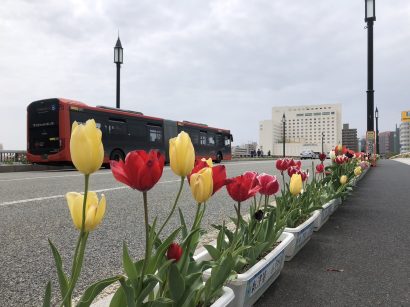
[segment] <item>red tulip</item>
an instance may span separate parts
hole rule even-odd
[[[148,191],[158,182],[162,175],[165,159],[161,153],[157,151],[151,151],[148,153],[142,150],[136,150],[128,153],[125,159],[125,164],[122,160],[118,161],[110,161],[111,170],[115,178],[119,181],[129,186],[142,192]]]
[[[178,243],[171,243],[167,251],[167,255],[166,256],[168,260],[174,259],[175,261],[173,262],[178,262],[178,261],[181,257],[183,253],[183,251],[181,247]]]
[[[299,168],[301,168],[302,161],[301,163],[300,159],[299,161],[294,161],[294,165]]]
[[[287,172],[290,178],[291,177],[293,176],[291,175],[298,174],[300,173],[300,169],[299,168],[295,166],[292,166],[288,168]]]
[[[302,181],[306,181],[308,179],[309,175],[308,169],[306,172],[302,172],[302,171],[299,172],[302,178]]]
[[[289,166],[289,160],[287,159],[280,159],[276,161],[276,168],[280,171],[282,172],[287,170]]]
[[[324,161],[326,159],[327,155],[324,153],[320,153],[319,156],[320,161]]]
[[[261,188],[259,191],[260,194],[265,195],[272,195],[278,192],[279,188],[279,184],[275,176],[268,175],[268,174],[263,173],[257,176],[257,177],[259,184]]]
[[[232,199],[238,202],[244,201],[255,195],[261,188],[258,182],[257,177],[257,173],[253,172],[245,172],[244,174],[236,177],[232,178],[226,180],[226,188],[228,192]]]
[[[323,164],[320,164],[316,165],[316,173],[323,173],[325,168]]]
[[[335,158],[335,162],[340,165],[346,162],[346,157],[342,156],[338,156]]]
[[[213,189],[212,195],[214,194],[226,184],[226,170],[224,165],[219,165],[217,166],[213,166],[212,169]],[[195,173],[196,173],[202,169],[209,166],[206,161],[197,161],[197,162],[190,175],[188,175],[188,182],[190,182],[190,176]]]

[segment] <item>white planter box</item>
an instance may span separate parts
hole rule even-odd
[[[260,297],[279,275],[284,265],[286,247],[293,241],[293,234],[283,232],[279,239],[280,244],[266,256],[247,271],[241,274],[238,274],[235,280],[228,281],[227,286],[233,290],[235,297],[228,306],[232,307],[247,306],[252,306]],[[197,255],[195,260],[210,260],[211,258],[206,250]],[[210,277],[211,269],[204,271],[203,276],[204,280],[206,280]]]
[[[310,239],[313,233],[315,220],[319,217],[321,211],[317,210],[313,212],[311,217],[299,226],[295,228],[285,228],[284,232],[290,233],[294,235],[294,239],[293,240],[286,249],[286,256],[285,261],[290,261],[299,251]]]
[[[223,294],[210,306],[213,307],[226,307],[234,298],[234,294],[233,290],[227,287],[223,287]],[[91,304],[91,307],[109,307],[111,301],[114,294],[110,294],[104,298],[97,301]],[[158,284],[157,284],[154,289],[155,294],[158,290]]]
[[[332,213],[330,214],[333,214],[342,203],[342,199],[340,197],[332,200],[333,204],[332,209]]]
[[[315,220],[314,225],[314,231],[318,231],[328,220],[332,212],[334,204],[333,205],[333,201],[329,201],[324,205],[322,210],[318,210],[320,211],[320,216]]]

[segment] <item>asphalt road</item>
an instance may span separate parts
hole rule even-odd
[[[75,171],[49,171],[45,172],[5,173],[0,175],[0,306],[40,306],[47,281],[52,279],[54,297],[58,292],[58,286],[54,264],[47,238],[51,239],[60,252],[67,272],[71,269],[71,261],[78,233],[73,226],[67,204],[64,195],[70,191],[83,192],[83,176]],[[91,176],[89,189],[106,194],[107,208],[106,215],[101,225],[89,237],[83,269],[77,287],[77,294],[82,293],[85,287],[94,281],[122,272],[121,254],[123,240],[127,242],[131,254],[135,259],[143,256],[144,246],[144,235],[142,194],[115,181],[110,170],[101,170]],[[159,221],[163,221],[168,213],[179,186],[179,180],[167,166],[160,181],[148,194],[151,221],[154,216],[158,216]],[[212,223],[219,223],[234,215],[233,202],[223,187],[208,203],[207,211],[203,221],[204,228],[209,229]],[[236,176],[248,170],[279,175],[274,166],[274,161],[250,161],[225,163],[228,177]],[[195,204],[186,184],[179,203],[187,220],[192,220],[195,213]],[[166,231],[175,228],[179,223],[175,214]],[[311,167],[311,161],[303,161],[303,168]]]

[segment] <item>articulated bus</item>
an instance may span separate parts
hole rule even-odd
[[[158,150],[164,154],[169,163],[169,139],[175,137],[179,132],[184,131],[188,133],[194,146],[196,154],[196,159],[211,157],[214,161],[231,160],[231,144],[233,138],[229,130],[210,127],[204,124],[200,124],[187,121],[173,121],[144,115],[138,112],[101,106],[92,107],[80,102],[59,98],[34,101],[27,108],[27,158],[30,162],[40,164],[71,164],[70,149],[70,139],[72,123],[76,121],[83,124],[89,119],[95,119],[98,128],[102,130],[102,139],[105,153],[104,160],[105,165],[111,160],[124,159],[127,153],[133,150]]]

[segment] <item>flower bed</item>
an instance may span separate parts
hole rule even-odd
[[[97,281],[86,289],[78,302],[78,306],[89,306],[100,292],[113,283],[121,284],[109,303],[111,307],[153,305],[172,306],[251,306],[280,273],[285,259],[290,260],[311,238],[316,220],[320,215],[320,221],[316,226],[320,228],[327,219],[329,215],[362,177],[368,166],[363,157],[340,146],[336,146],[331,166],[324,166],[323,161],[326,157],[323,153],[319,156],[322,163],[302,171],[300,161],[285,159],[276,161],[276,167],[281,173],[283,182],[280,196],[275,195],[281,190],[276,176],[248,172],[233,178],[226,178],[225,165],[214,166],[211,159],[195,161],[194,147],[188,134],[183,131],[169,141],[170,170],[181,180],[171,209],[164,221],[160,221],[149,214],[148,193],[161,178],[164,166],[165,158],[161,152],[137,150],[128,153],[124,161],[111,161],[111,170],[115,179],[136,191],[136,205],[144,207],[145,245],[145,256],[141,259],[133,260],[128,251],[127,243],[123,241],[122,258],[124,273]],[[52,287],[60,290],[61,306],[71,307],[73,293],[81,273],[87,241],[99,226],[107,210],[113,207],[106,203],[106,197],[88,190],[91,175],[100,168],[104,159],[102,135],[94,120],[89,120],[84,124],[73,124],[70,142],[71,159],[78,171],[84,174],[84,193],[68,192],[66,197],[73,224],[79,230],[70,275],[63,270],[62,258],[55,246],[49,241],[57,272],[59,287]],[[206,202],[224,186],[235,204],[236,217],[231,217],[235,227],[232,231],[225,224],[213,226],[219,231],[215,244],[205,245],[206,255],[194,257],[203,230],[201,224],[206,211]],[[178,203],[186,181],[189,185],[196,212],[194,219],[187,221]],[[167,234],[162,233],[175,211],[178,211],[180,225]],[[51,306],[52,289],[50,281],[46,287],[43,306]],[[244,220],[241,209],[250,202],[250,219]],[[236,296],[233,302],[232,292],[223,286],[233,287]],[[270,204],[270,197],[275,197],[275,205]],[[307,179],[314,174],[310,183]],[[286,172],[289,178],[285,179]]]

